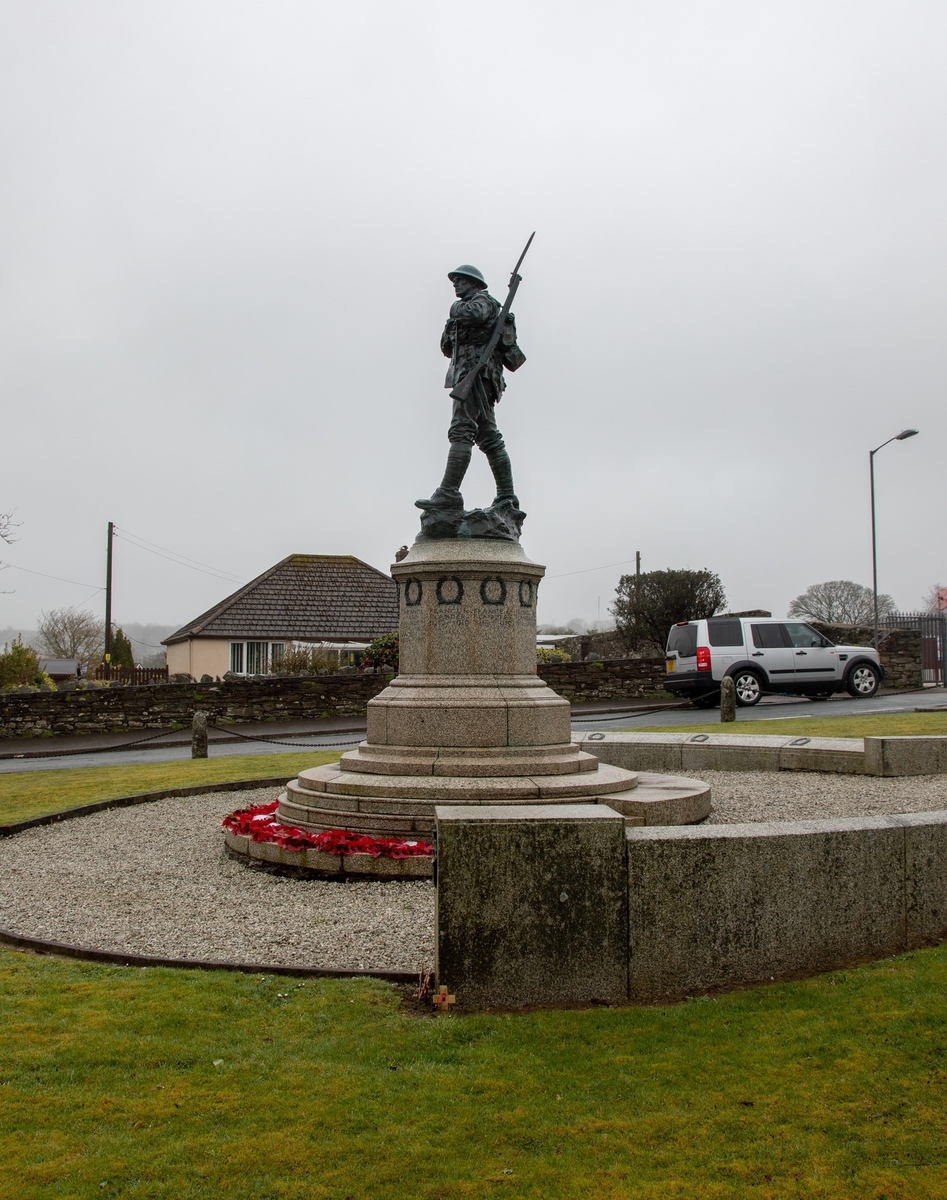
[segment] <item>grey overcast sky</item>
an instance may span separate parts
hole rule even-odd
[[[219,571],[226,579],[189,570],[123,540],[116,543],[115,619],[183,623],[289,552],[354,554],[383,569],[418,528],[414,501],[440,481],[449,409],[438,339],[453,294],[444,274],[461,261],[478,264],[499,298],[527,234],[537,229],[515,309],[526,362],[497,410],[525,510],[524,548],[547,567],[539,620],[605,617],[624,562],[641,550],[644,569],[687,566],[718,571],[732,607],[766,607],[778,614],[809,584],[836,577],[871,583],[868,450],[909,425],[922,434],[877,456],[880,587],[907,609],[947,573],[944,546],[947,188],[947,4],[934,2],[720,0],[432,2],[276,0],[4,0],[0,7],[0,194],[2,393],[0,512],[15,507],[20,537],[0,558],[19,567],[0,573],[0,626],[34,626],[40,608],[102,603],[106,524]],[[486,466],[479,454],[464,490],[471,506],[493,498]]]

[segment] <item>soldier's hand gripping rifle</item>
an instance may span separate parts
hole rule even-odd
[[[459,400],[467,399],[482,369],[489,363],[501,336],[521,278],[518,272],[535,234],[535,230],[531,235],[512,273],[507,298],[498,316],[489,340],[484,346],[474,366],[449,393],[451,398]]]

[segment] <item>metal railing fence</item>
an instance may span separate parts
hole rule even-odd
[[[947,612],[929,613],[913,612],[915,613],[893,613],[881,618],[879,622],[879,629],[917,629],[921,634],[922,666],[922,683],[931,685],[945,686],[945,662],[947,662]]]

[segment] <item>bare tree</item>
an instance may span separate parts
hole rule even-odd
[[[13,521],[14,509],[6,513],[0,513],[0,540],[10,544],[16,540],[13,530],[21,524]]]
[[[874,617],[874,605],[872,589],[854,582],[845,580],[833,580],[811,586],[791,603],[787,615],[791,617],[801,617],[832,624],[855,625],[872,624]],[[885,616],[896,611],[894,600],[889,594],[878,594],[878,616]]]
[[[947,610],[947,588],[937,582],[930,588],[923,601],[923,605],[926,612],[931,613],[941,613]]]
[[[70,658],[87,661],[101,657],[104,645],[104,623],[91,612],[69,608],[40,613],[38,625],[39,643],[43,653],[53,657]]]

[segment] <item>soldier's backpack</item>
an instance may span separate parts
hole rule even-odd
[[[504,327],[500,337],[499,347],[501,361],[506,369],[512,372],[516,371],[526,361],[526,357],[518,346],[514,314],[512,312],[507,315]]]

